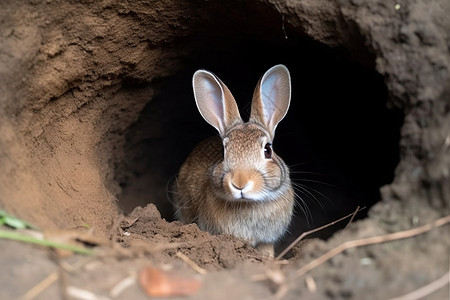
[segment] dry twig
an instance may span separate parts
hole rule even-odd
[[[376,244],[408,238],[427,232],[431,230],[442,226],[450,222],[450,214],[433,222],[419,227],[404,231],[374,237],[364,238],[358,240],[348,241],[329,251],[323,255],[305,265],[296,272],[296,276],[299,277],[327,261],[333,257],[344,251],[348,249],[353,248],[369,245]]]
[[[317,292],[317,286],[315,281],[313,277],[309,275],[305,278],[306,285],[309,292],[312,293],[312,294]]]
[[[182,253],[181,252],[177,252],[176,255],[178,257],[181,259],[194,270],[200,274],[203,275],[207,274],[207,271],[199,266],[193,261],[188,257]]]
[[[263,281],[268,280],[270,284],[276,288],[276,293],[269,299],[283,299],[285,295],[289,292],[290,288],[287,283],[287,279],[285,275],[281,269],[281,265],[289,263],[286,261],[281,261],[273,260],[269,261],[265,268],[265,272],[262,274],[254,274],[249,278],[253,281]]]
[[[46,278],[36,285],[25,294],[22,298],[25,300],[30,300],[35,298],[55,282],[58,278],[58,272],[56,271],[48,275]]]
[[[76,287],[72,286],[67,287],[67,292],[70,297],[83,300],[108,300],[111,298],[104,296],[98,296],[94,293],[90,291]]]
[[[415,300],[424,298],[447,285],[450,284],[450,271],[449,271],[440,278],[414,291],[405,295],[398,297],[390,299],[392,300]]]
[[[350,225],[353,221],[360,208],[360,206],[357,206],[357,207],[353,213],[349,221],[346,226],[345,226],[343,230],[346,230]],[[363,210],[365,208],[364,206]]]
[[[137,275],[133,273],[134,274],[131,274],[126,277],[119,282],[110,290],[109,295],[112,298],[116,298],[125,290],[129,287],[135,284]]]
[[[278,260],[284,257],[284,255],[302,240],[307,236],[311,234],[324,229],[344,220],[350,217],[351,217],[350,224],[354,217],[359,211],[360,211],[366,208],[365,207],[361,208],[360,209],[359,205],[353,213],[339,219],[332,222],[319,227],[302,233],[300,236],[281,252],[275,259]]]
[[[22,298],[28,300],[34,299],[36,297],[48,288],[58,279],[60,269],[51,273],[44,279],[28,291]],[[92,256],[87,258],[83,258],[81,259],[73,265],[71,265],[64,263],[62,263],[58,266],[68,272],[73,272],[77,270],[92,260]]]

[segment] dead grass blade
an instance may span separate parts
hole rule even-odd
[[[44,291],[48,288],[55,282],[57,281],[60,275],[60,270],[56,270],[51,273],[44,279],[32,288],[25,294],[22,297],[22,299],[27,300],[31,300],[35,298]],[[60,267],[68,272],[73,272],[79,269],[87,263],[92,261],[92,257],[86,257],[81,259],[73,265],[70,265],[62,261],[61,262]]]
[[[207,273],[207,271],[199,266],[193,261],[188,257],[182,253],[177,251],[176,256],[182,260],[193,269],[193,270],[202,275],[206,275]]]
[[[449,271],[440,278],[414,291],[405,295],[398,297],[390,299],[392,300],[414,300],[421,299],[426,297],[449,284],[450,284],[450,271]]]
[[[95,251],[82,247],[76,246],[69,244],[53,242],[45,239],[38,239],[30,236],[15,232],[9,231],[0,230],[0,238],[13,240],[30,243],[39,245],[49,247],[66,250],[77,253],[88,255],[92,255]]]
[[[104,296],[98,296],[94,293],[90,291],[80,288],[72,286],[68,286],[67,291],[68,295],[72,298],[84,300],[108,300],[111,298]]]
[[[404,231],[378,236],[349,241],[345,242],[337,247],[329,251],[323,255],[312,261],[307,264],[296,271],[296,277],[299,277],[327,261],[333,257],[339,254],[348,249],[353,248],[369,245],[382,243],[392,241],[408,238],[427,232],[431,230],[442,226],[450,222],[450,214],[433,222],[419,227]]]
[[[360,206],[357,206],[357,207],[353,213],[349,221],[346,225],[343,230],[344,231],[348,228],[353,221],[360,208]],[[366,207],[361,208],[363,209]]]
[[[129,287],[135,284],[136,282],[137,274],[133,273],[134,274],[131,274],[126,277],[119,282],[110,290],[109,295],[112,298],[116,298],[124,291]]]
[[[311,234],[324,229],[342,221],[350,217],[351,217],[351,219],[347,225],[351,223],[357,213],[362,210],[366,207],[360,208],[359,205],[353,213],[339,219],[332,222],[306,232],[304,232],[294,241],[279,254],[275,259],[278,260],[282,258],[296,245],[307,236]]]
[[[55,282],[58,278],[58,272],[56,271],[51,273],[48,276],[38,284],[31,289],[24,295],[23,295],[22,299],[26,300],[30,300],[35,298]]]

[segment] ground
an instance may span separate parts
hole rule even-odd
[[[449,298],[450,236],[446,216],[450,215],[450,42],[450,4],[447,0],[421,1],[301,1],[142,1],[124,2],[112,0],[76,2],[56,1],[3,1],[0,10],[0,208],[38,226],[47,238],[67,241],[80,240],[96,251],[93,256],[69,255],[40,246],[0,239],[2,250],[0,255],[2,288],[0,298],[11,299],[38,291],[37,299],[77,298],[82,299],[148,299],[140,281],[150,278],[143,286],[155,293],[151,283],[168,277],[169,292],[184,293],[195,299],[247,298],[320,299],[387,299],[402,296],[434,282],[439,287],[425,296],[428,300]],[[198,116],[190,94],[190,78],[194,70],[204,66],[222,74],[235,87],[245,89],[248,81],[256,81],[263,71],[281,61],[292,70],[294,96],[307,106],[292,107],[291,117],[281,129],[300,130],[313,146],[310,152],[331,164],[322,170],[331,170],[344,181],[349,193],[326,189],[327,202],[323,203],[329,216],[325,221],[313,211],[312,220],[318,226],[354,212],[358,204],[367,206],[347,227],[348,218],[339,224],[341,229],[327,240],[309,239],[295,246],[285,259],[269,261],[245,243],[230,236],[211,236],[191,224],[183,225],[171,219],[170,180],[198,138],[204,138],[207,133],[197,131]],[[351,247],[350,241],[398,233],[401,238],[413,228],[425,231],[404,239]],[[282,155],[293,165],[302,163],[298,136],[286,131],[291,137]],[[304,216],[298,213],[289,239],[277,247],[278,253],[303,231]],[[307,271],[309,263],[343,244],[349,247]],[[48,276],[47,284],[30,290]],[[421,227],[440,220],[439,226]]]
[[[145,288],[156,294],[159,289],[139,282],[140,273],[146,268],[171,273],[173,285],[166,294],[174,296],[181,292],[195,299],[225,299],[245,296],[249,299],[271,298],[296,299],[303,297],[310,299],[338,298],[355,299],[391,299],[429,284],[430,278],[438,280],[448,269],[448,228],[437,228],[412,238],[365,246],[358,248],[351,247],[303,274],[299,273],[304,266],[340,243],[362,237],[378,236],[386,233],[367,220],[339,232],[328,244],[321,240],[308,240],[295,245],[289,260],[271,260],[262,256],[250,246],[230,236],[213,236],[199,230],[195,224],[185,225],[163,220],[154,205],[150,204],[144,208],[137,208],[130,216],[119,219],[111,238],[117,243],[98,242],[97,253],[93,256],[72,255],[64,256],[45,247],[10,241],[2,240],[2,282],[8,282],[1,291],[1,299],[11,299],[23,296],[27,299],[35,299],[31,295],[36,292],[36,299],[56,299],[64,296],[75,299],[146,299]],[[446,299],[449,290],[442,288],[436,292],[427,295],[427,299]],[[67,230],[48,234],[62,238],[72,236]],[[434,255],[433,261],[439,260],[440,266],[428,263]],[[93,293],[91,298],[82,295],[87,292]],[[182,280],[187,281],[188,288],[184,287]],[[200,286],[198,292],[194,287],[198,282]],[[84,236],[74,235],[82,241]],[[42,285],[47,277],[52,278]],[[450,221],[447,216],[447,226]]]

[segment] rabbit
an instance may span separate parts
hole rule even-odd
[[[178,174],[176,207],[179,218],[184,224],[196,222],[201,230],[216,234],[229,234],[242,239],[270,258],[274,256],[274,243],[284,235],[293,215],[294,193],[287,165],[271,148],[277,124],[285,117],[290,104],[291,92],[290,73],[284,65],[276,65],[268,70],[259,81],[254,92],[249,120],[246,124],[241,118],[235,99],[225,84],[214,74],[205,70],[197,70],[193,76],[193,91],[198,110],[204,119],[218,131],[219,136],[206,139],[195,147],[181,167]]]

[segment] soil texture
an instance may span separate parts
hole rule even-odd
[[[0,299],[117,299],[148,299],[148,295],[198,299],[389,299],[412,293],[408,299],[449,299],[450,240],[450,34],[450,1],[319,0],[183,1],[67,1],[54,0],[6,1],[0,3],[0,209],[37,225],[48,239],[75,241],[96,251],[93,256],[69,255],[40,246],[1,239]],[[199,116],[192,97],[191,78],[194,71],[203,67],[216,73],[234,93],[244,116],[248,114],[247,102],[259,77],[266,69],[281,62],[291,70],[293,99],[290,111],[277,130],[275,149],[290,166],[299,197],[295,217],[286,237],[276,246],[277,255],[300,234],[353,213],[357,207],[365,207],[351,223],[349,218],[296,244],[283,259],[271,261],[240,240],[228,235],[215,236],[175,220],[170,187],[181,164],[196,143],[215,132]]]

